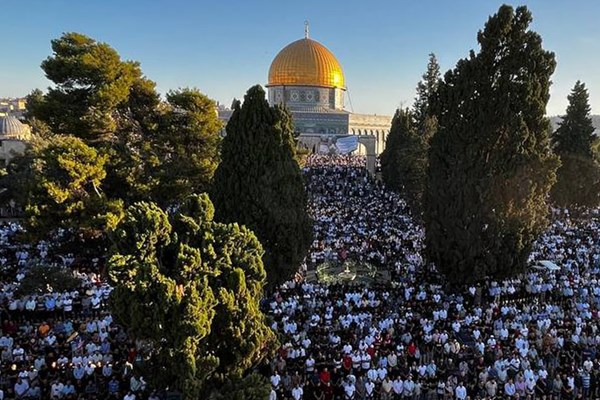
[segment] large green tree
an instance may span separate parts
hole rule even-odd
[[[218,164],[221,124],[217,116],[215,103],[195,89],[184,89],[168,92],[166,102],[162,102],[153,82],[143,76],[138,62],[122,60],[116,50],[108,45],[78,33],[67,33],[52,42],[53,54],[41,64],[46,76],[55,84],[45,93],[35,89],[28,98],[28,115],[30,119],[41,122],[55,135],[74,135],[107,156],[105,190],[108,196],[123,199],[127,205],[143,199],[155,201],[162,205],[176,204],[192,193],[206,190]]]
[[[129,207],[113,235],[114,253],[108,262],[108,275],[115,288],[111,297],[111,308],[117,322],[126,327],[134,338],[146,343],[144,355],[147,370],[157,387],[169,387],[181,390],[187,400],[207,398],[225,384],[240,383],[247,370],[269,354],[276,340],[259,308],[266,276],[261,258],[263,254],[262,247],[253,233],[242,225],[215,223],[213,206],[207,195],[191,195],[174,214],[169,215],[153,203],[140,202]],[[260,380],[254,380],[259,386],[265,384]]]
[[[414,115],[409,109],[399,109],[395,113],[384,151],[381,156],[382,172],[382,177],[386,185],[390,189],[400,193],[408,203],[415,216],[420,216],[422,196],[425,182],[427,161],[426,142],[418,132],[414,119]]]
[[[416,218],[420,218],[422,210],[422,201],[425,188],[429,142],[437,128],[437,118],[431,113],[430,100],[435,93],[440,79],[440,67],[433,52],[429,57],[427,68],[416,88],[417,94],[412,110],[398,110],[392,120],[392,125],[386,143],[385,149],[381,156],[382,170],[382,177],[387,187],[401,194],[407,202]]]
[[[8,166],[8,173],[2,180],[5,195],[9,195],[24,208],[28,232],[38,238],[42,238],[59,227],[72,230],[77,238],[95,239],[103,235],[104,231],[117,221],[122,213],[122,203],[118,200],[107,198],[102,185],[106,175],[106,165],[107,157],[77,138],[70,136],[58,136],[50,138],[34,140],[24,156],[17,159]]]
[[[161,204],[168,205],[175,199],[183,199],[191,194],[208,191],[210,180],[213,176],[219,162],[219,148],[221,140],[220,132],[222,128],[222,124],[218,117],[215,102],[196,89],[185,88],[167,93],[168,109],[161,115],[156,152],[160,157],[162,162],[156,173],[161,183],[154,192],[152,197]]]
[[[438,119],[439,127],[431,142],[425,217],[427,254],[452,283],[461,283],[481,279],[486,276],[505,276],[524,269],[533,240],[546,228],[548,209],[546,198],[556,178],[554,174],[560,162],[551,151],[549,136],[549,122],[545,116],[545,108],[549,98],[550,78],[556,66],[553,53],[543,50],[541,37],[529,28],[532,17],[526,7],[513,8],[504,4],[478,34],[479,52],[459,61],[454,69],[447,72],[432,103],[433,113]]]
[[[207,190],[218,162],[221,125],[218,119],[215,103],[195,89],[182,89],[168,93],[166,101],[161,100],[154,83],[142,75],[138,62],[122,60],[117,52],[110,46],[78,33],[67,33],[52,41],[53,54],[42,63],[42,69],[53,84],[46,93],[35,89],[28,98],[28,117],[33,125],[36,136],[60,143],[63,137],[76,138],[78,148],[92,149],[97,158],[102,161],[102,195],[111,205],[120,202],[127,206],[141,200],[155,201],[162,206],[175,206],[192,193]],[[10,176],[10,172],[0,183],[1,188],[11,188],[11,193],[33,194],[44,188],[31,188],[40,182],[30,180],[31,174],[20,173],[21,179],[16,175]],[[57,224],[57,215],[39,210],[35,219],[36,224],[28,227],[37,229],[40,224],[56,228],[74,227]],[[36,170],[36,166],[26,164],[37,159],[38,155],[28,153],[16,161],[22,171]],[[77,202],[79,213],[91,217],[97,213],[97,203]],[[19,195],[19,205],[34,211],[36,199]],[[70,222],[77,223],[77,218],[70,218]]]
[[[395,191],[400,191],[402,187],[400,172],[400,150],[403,144],[402,139],[403,135],[402,130],[408,130],[413,128],[412,118],[408,110],[401,109],[397,109],[393,118],[389,134],[386,139],[385,148],[380,156],[382,179],[388,189]]]
[[[430,103],[432,98],[435,94],[441,78],[440,71],[440,66],[434,53],[430,53],[427,68],[416,88],[417,95],[413,107],[413,112],[416,125],[423,136],[425,136],[428,142],[435,132],[432,128],[432,125],[435,126],[435,122],[431,120],[436,118],[431,111]]]
[[[592,146],[595,138],[593,133],[595,129],[593,126],[591,116],[591,108],[589,104],[589,95],[584,83],[577,81],[568,97],[569,104],[567,107],[566,114],[559,123],[559,127],[553,135],[552,140],[555,152],[560,155],[567,154],[575,154],[590,158],[593,156]]]
[[[224,222],[237,222],[246,226],[254,231],[265,249],[264,261],[269,285],[280,284],[292,276],[304,258],[311,242],[312,224],[307,212],[307,198],[301,173],[295,158],[295,148],[291,115],[286,110],[276,106],[271,108],[265,98],[265,91],[259,86],[254,86],[245,94],[243,106],[236,102],[232,116],[226,128],[227,133],[222,146],[222,160],[215,174],[211,196],[216,208],[216,220]]]
[[[41,63],[47,78],[55,84],[44,96],[37,90],[28,99],[29,114],[46,122],[54,133],[65,133],[81,138],[90,144],[113,139],[117,124],[115,112],[117,108],[127,102],[132,85],[143,77],[138,62],[122,61],[116,51],[107,44],[98,42],[84,35],[76,33],[67,33],[51,41],[53,54]]]
[[[157,166],[159,157],[154,154],[153,147],[158,119],[157,109],[160,103],[159,95],[155,90],[154,83],[144,77],[137,62],[122,60],[114,48],[79,33],[67,33],[51,41],[53,54],[41,63],[42,70],[53,84],[46,93],[35,89],[27,98],[28,118],[42,128],[55,135],[69,135],[77,137],[107,156],[105,190],[108,196],[122,199],[127,203],[148,198],[157,181],[151,169]]]
[[[595,206],[600,204],[600,166],[596,160],[593,147],[595,138],[591,115],[591,108],[589,104],[589,93],[582,82],[577,81],[568,98],[569,102],[566,113],[553,136],[554,149],[561,159],[561,165],[557,172],[558,178],[551,192],[552,200],[557,204],[563,206]]]

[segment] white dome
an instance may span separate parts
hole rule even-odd
[[[26,125],[22,123],[15,117],[9,114],[4,116],[0,116],[0,140],[29,140],[31,135],[30,128]]]

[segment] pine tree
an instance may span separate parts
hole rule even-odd
[[[439,84],[440,78],[440,67],[434,53],[430,53],[426,72],[422,75],[422,79],[417,85],[417,96],[413,105],[413,112],[416,124],[420,131],[423,131],[428,124],[428,119],[432,118],[433,116],[430,109],[430,100],[435,93]],[[435,132],[428,130],[425,132],[421,132],[429,139]]]
[[[168,214],[155,204],[142,202],[130,206],[112,236],[114,248],[108,263],[108,275],[114,289],[109,303],[116,321],[127,329],[132,338],[143,341],[146,345],[142,355],[146,359],[144,371],[156,387],[169,387],[182,391],[185,399],[192,400],[210,398],[227,384],[226,391],[231,391],[233,387],[252,393],[268,393],[268,385],[260,379],[243,379],[247,371],[272,354],[277,341],[259,308],[266,276],[261,258],[263,250],[255,235],[245,227],[234,224],[225,225],[214,221],[214,208],[207,195],[191,195],[174,214]]]
[[[53,55],[44,60],[41,66],[47,78],[56,85],[41,97],[39,91],[34,91],[28,99],[28,107],[29,115],[46,122],[54,133],[67,134],[83,139],[88,144],[97,145],[102,142],[114,140],[114,133],[117,126],[116,110],[127,102],[130,91],[135,82],[144,79],[138,63],[130,61],[122,61],[118,53],[110,46],[78,33],[65,33],[60,38],[52,40]]]
[[[104,191],[103,185],[106,174],[107,156],[99,153],[96,149],[87,145],[80,139],[75,137],[61,135],[45,139],[38,138],[33,141],[24,155],[15,159],[8,167],[8,174],[0,181],[5,193],[24,208],[24,221],[28,229],[28,239],[33,240],[44,239],[58,228],[68,229],[72,231],[74,237],[86,240],[95,240],[101,238],[106,230],[115,224],[122,215],[122,202],[117,199],[108,199]]]
[[[412,188],[411,192],[407,197],[412,208],[414,216],[420,219],[422,214],[424,193],[426,186],[429,148],[431,139],[437,130],[437,118],[432,112],[430,103],[436,92],[440,81],[440,67],[437,61],[435,54],[430,53],[426,72],[422,75],[422,79],[417,86],[417,95],[413,108],[413,113],[415,117],[415,127],[418,137],[412,139],[410,147],[405,151],[409,157],[406,163],[406,169],[410,174],[406,179],[412,181]]]
[[[402,130],[411,128],[411,121],[405,114],[405,110],[401,109],[397,109],[392,120],[390,131],[387,137],[384,151],[380,154],[382,179],[388,189],[398,192],[402,189],[400,174],[400,161],[399,152],[402,145]]]
[[[526,7],[513,8],[504,4],[478,34],[479,54],[472,51],[467,59],[460,60],[455,68],[447,72],[433,99],[432,108],[438,119],[439,127],[431,142],[425,217],[427,254],[452,283],[463,283],[481,279],[486,276],[508,276],[524,269],[533,242],[546,226],[548,210],[546,199],[553,182],[559,162],[550,150],[549,122],[545,116],[545,108],[549,98],[550,78],[555,68],[554,54],[543,50],[541,37],[529,28],[532,18]]]
[[[392,122],[385,149],[381,156],[382,172],[382,177],[388,188],[401,194],[409,205],[415,217],[420,218],[422,210],[422,201],[425,188],[429,141],[437,128],[437,124],[435,116],[431,114],[430,101],[438,86],[440,77],[439,68],[435,54],[430,54],[426,72],[422,75],[422,79],[417,86],[417,95],[412,110],[397,110]]]
[[[166,102],[162,102],[153,82],[143,76],[139,63],[121,59],[117,51],[110,46],[78,33],[67,33],[52,41],[53,54],[41,63],[44,73],[55,84],[45,94],[38,90],[33,91],[28,98],[28,118],[42,122],[54,135],[73,135],[108,156],[104,188],[108,196],[123,199],[127,205],[140,200],[152,200],[164,206],[177,204],[193,193],[207,190],[219,160],[220,133],[222,126],[215,111],[215,103],[196,89],[185,88],[167,93]]]
[[[600,202],[600,166],[595,158],[593,147],[595,139],[591,116],[591,108],[589,104],[589,96],[584,84],[578,80],[568,98],[569,102],[566,113],[553,136],[554,149],[561,159],[561,165],[557,173],[557,182],[552,189],[551,196],[553,202],[564,207],[577,206],[597,206]]]
[[[312,224],[307,212],[307,198],[301,173],[295,157],[292,119],[287,111],[279,107],[270,107],[265,98],[265,91],[259,86],[253,86],[245,95],[243,105],[236,103],[232,116],[226,127],[227,133],[222,145],[222,159],[215,174],[211,197],[216,207],[216,220],[224,222],[239,222],[254,231],[265,249],[264,261],[269,285],[276,285],[290,278],[297,270],[304,258],[311,242]]]
[[[382,178],[388,188],[401,194],[409,205],[415,216],[420,215],[422,198],[426,173],[427,156],[426,151],[426,143],[417,131],[412,112],[407,109],[398,109],[394,116],[385,149],[381,156],[382,172]]]
[[[185,198],[191,194],[207,191],[219,161],[219,148],[221,140],[220,132],[223,126],[217,115],[215,102],[196,89],[185,88],[167,93],[168,110],[161,114],[156,144],[156,153],[163,161],[156,170],[156,175],[159,180],[159,184],[152,193],[154,201],[161,205],[168,206]]]
[[[594,140],[594,129],[591,117],[591,108],[589,104],[589,95],[584,83],[577,81],[568,98],[569,104],[566,111],[566,115],[564,116],[552,138],[555,152],[560,155],[571,154],[579,155],[587,158],[591,158],[593,154],[592,147]]]

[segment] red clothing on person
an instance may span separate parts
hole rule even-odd
[[[408,347],[408,351],[409,355],[414,357],[416,353],[417,348],[415,344],[414,343],[410,343],[410,345]]]
[[[320,381],[324,384],[328,383],[330,381],[331,377],[331,375],[329,371],[323,370],[320,374]]]
[[[343,368],[348,371],[352,368],[352,357],[349,355],[345,355],[343,359],[342,364]]]
[[[15,334],[17,331],[17,325],[12,321],[7,321],[3,324],[3,328],[2,329],[4,333],[11,335]]]
[[[373,346],[369,346],[371,347],[367,348],[366,352],[368,353],[371,358],[373,358],[376,352],[376,350]]]
[[[128,356],[127,358],[128,362],[133,364],[136,359],[137,355],[137,350],[135,347],[131,347],[128,352]]]
[[[334,398],[334,388],[330,385],[321,384],[321,392],[323,393],[324,397],[325,400],[333,400]]]

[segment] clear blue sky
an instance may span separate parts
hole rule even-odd
[[[29,0],[12,2],[2,5],[0,75],[0,96],[23,96],[35,88],[46,88],[49,84],[38,65],[50,54],[50,40],[68,31],[80,32],[110,44],[125,58],[140,61],[145,74],[156,82],[161,92],[184,86],[197,87],[212,98],[228,105],[234,97],[242,97],[247,88],[256,83],[265,84],[270,63],[279,50],[287,44],[302,37],[304,20],[310,20],[311,37],[327,46],[342,64],[354,112],[389,114],[401,104],[410,105],[414,96],[414,88],[425,68],[428,52],[436,52],[443,71],[450,68],[472,48],[476,48],[476,33],[502,3],[488,0],[339,1],[303,0],[256,1],[252,0],[200,1],[182,0]],[[593,113],[600,113],[600,0],[536,0],[510,4],[527,4],[534,14],[533,28],[543,36],[545,48],[556,53],[558,66],[553,78],[552,95],[548,108],[549,115],[564,114],[567,95],[577,79],[584,81],[589,89]]]

